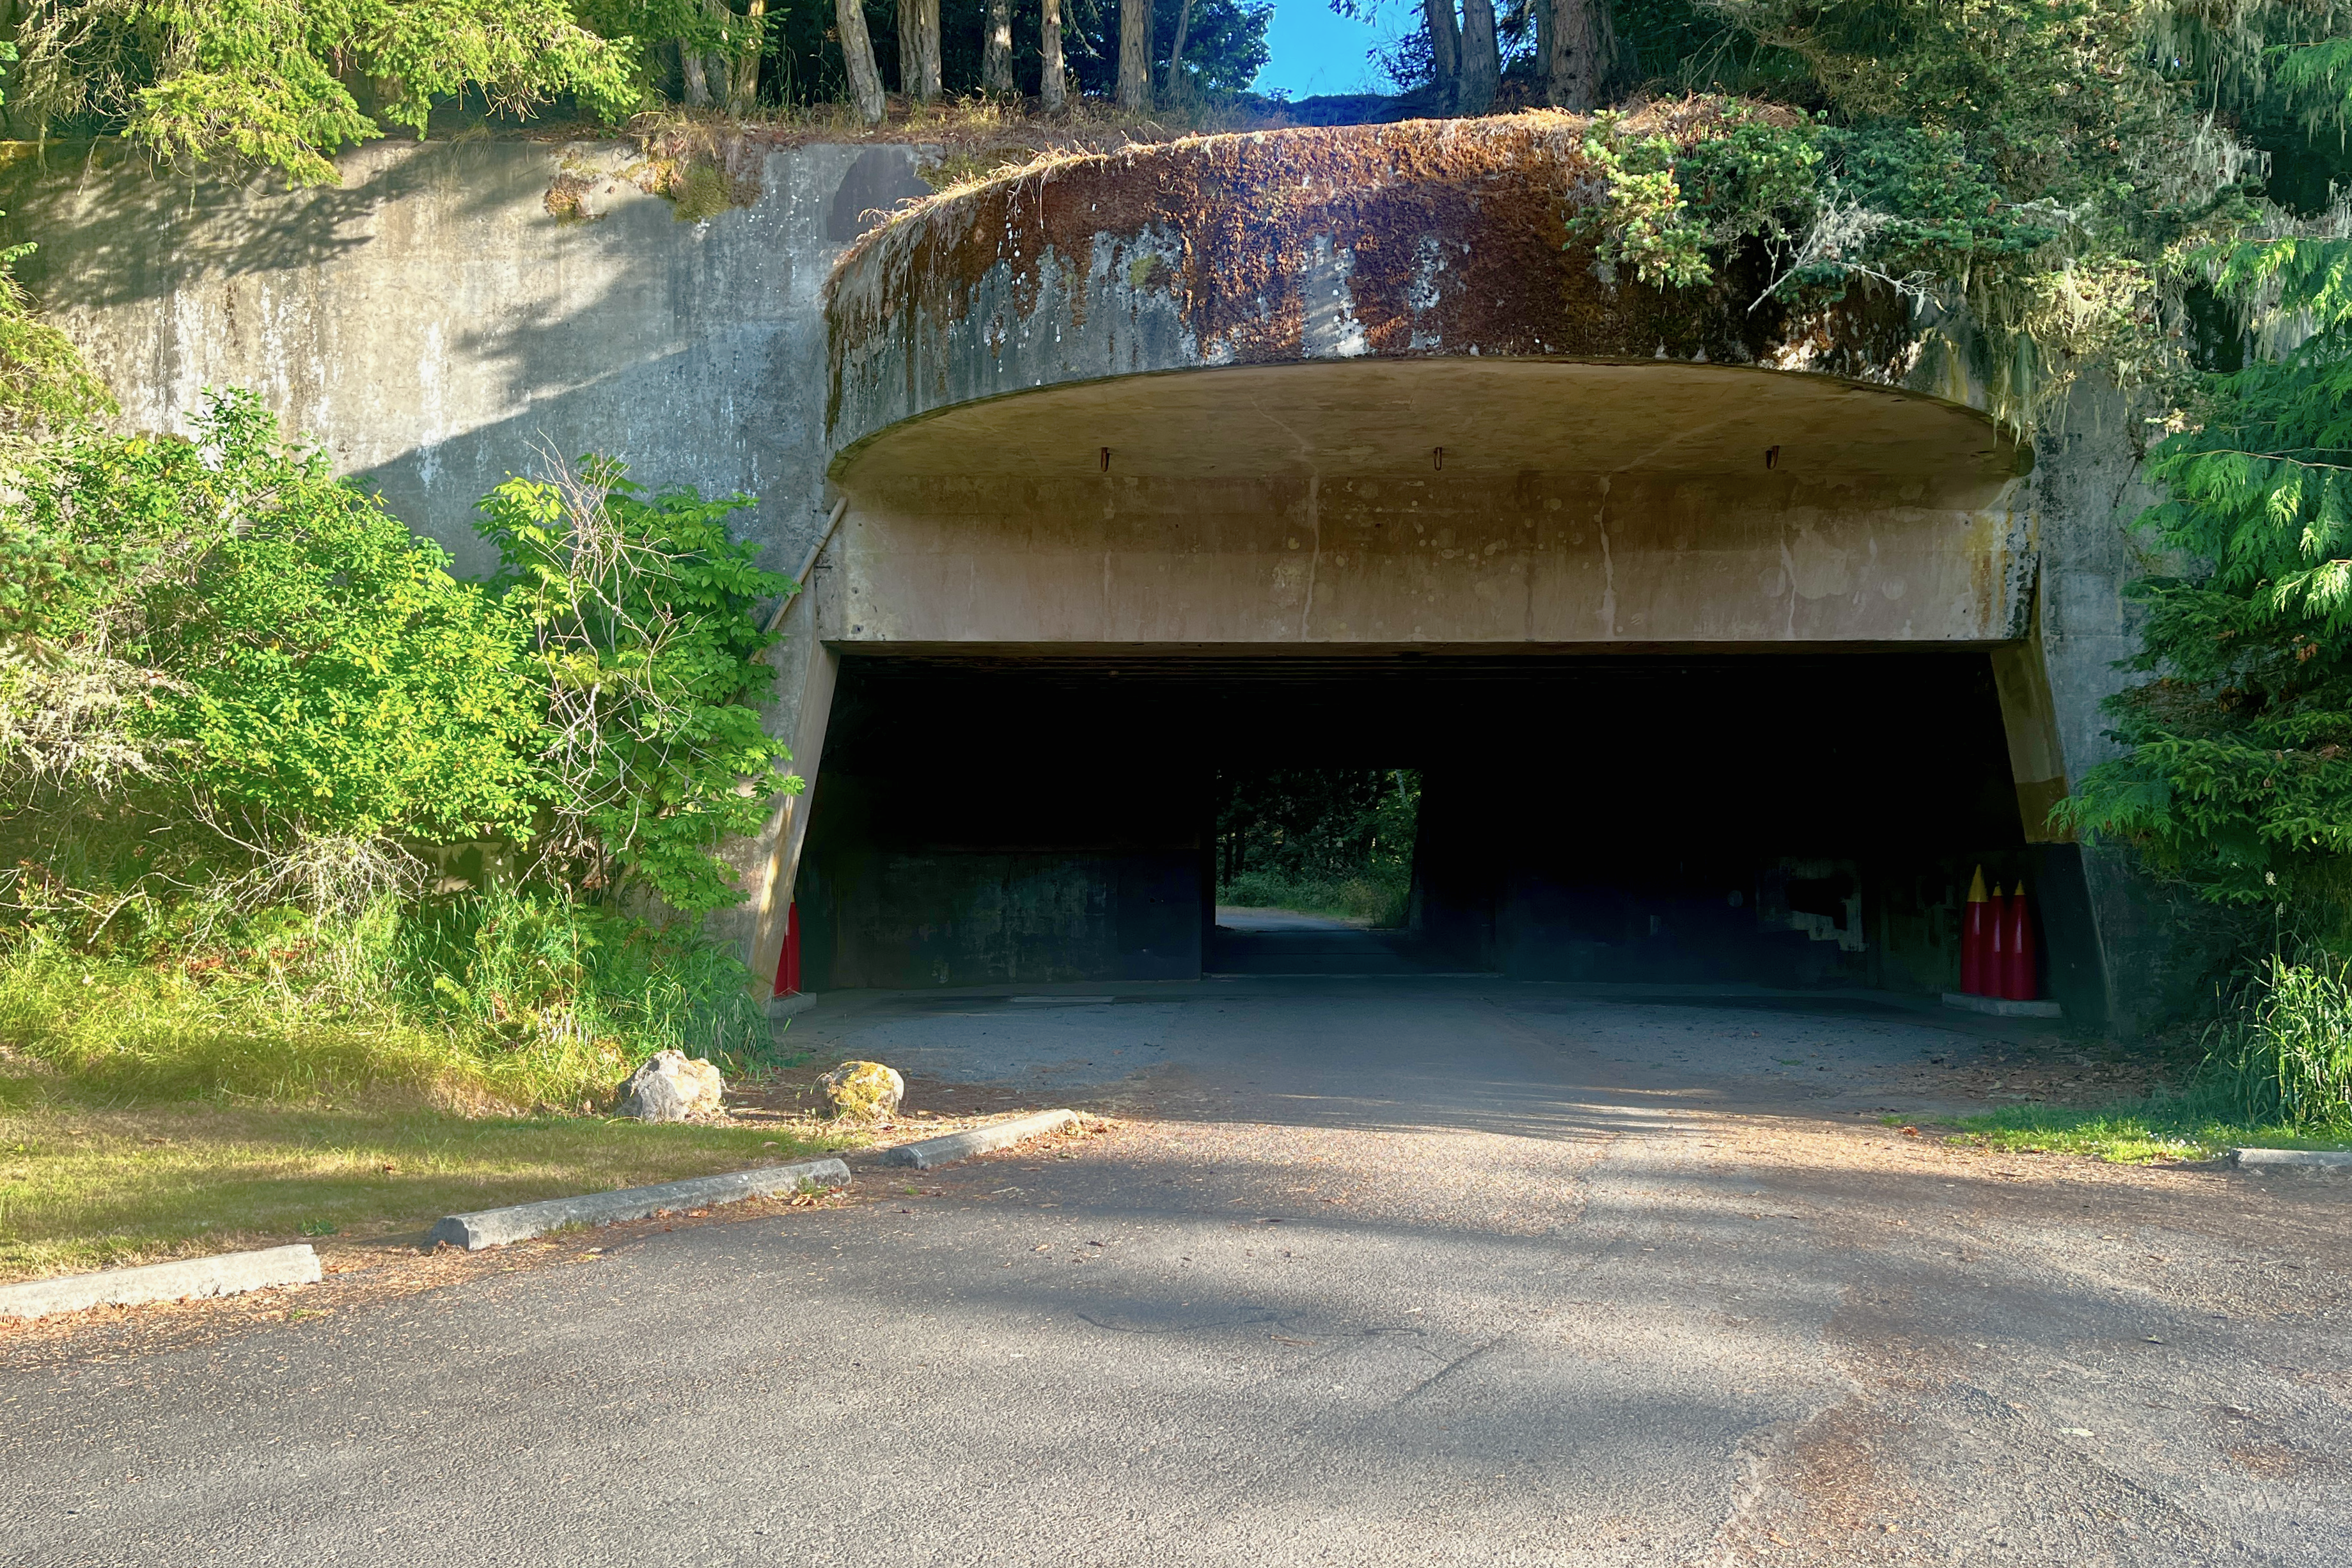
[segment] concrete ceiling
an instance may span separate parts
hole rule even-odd
[[[2031,468],[2031,455],[1979,412],[1923,395],[1801,374],[1677,363],[1604,363],[1452,357],[1351,360],[1170,372],[1061,385],[960,405],[887,428],[836,458],[833,472],[846,489],[901,478],[1078,479],[1101,475],[1106,447],[1113,477],[1235,479],[1426,475],[1440,466],[1448,476],[1659,474],[1735,480],[1777,469],[1782,480],[1862,484],[1952,503],[1955,490],[1982,493]]]

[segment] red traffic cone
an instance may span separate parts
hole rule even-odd
[[[788,903],[785,939],[780,950],[773,993],[778,998],[799,994],[801,974],[801,935],[796,901]]]
[[[2032,922],[2026,899],[2024,886],[2021,879],[2010,899],[2004,922],[2006,937],[1999,994],[2005,998],[2022,1001],[2033,1000],[2038,993]]]
[[[1986,957],[1990,942],[1990,910],[1980,865],[1976,869],[1968,892],[1960,934],[1960,991],[1969,994],[1989,994],[1992,988],[1986,984]]]
[[[2011,937],[2009,917],[2010,899],[1996,882],[1987,907],[1988,937],[1983,951],[1980,994],[1998,998],[2002,994],[2009,942]]]

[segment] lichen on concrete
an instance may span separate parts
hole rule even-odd
[[[1584,150],[1589,119],[1549,110],[1478,120],[1289,130],[1212,136],[1050,161],[910,207],[845,252],[829,284],[833,426],[842,439],[936,405],[939,393],[967,396],[1129,370],[1279,362],[1314,354],[1316,309],[1339,297],[1353,351],[1381,356],[1462,354],[1691,361],[1806,369],[1887,384],[1911,370],[1916,339],[1900,300],[1854,290],[1844,301],[1799,310],[1768,296],[1765,257],[1748,248],[1719,255],[1711,284],[1685,290],[1645,284],[1607,268],[1574,220],[1603,200],[1602,173]],[[1092,363],[1068,338],[1090,327],[1107,290],[1133,321],[1176,349],[1166,363]],[[1647,109],[1627,129],[1687,144],[1713,132],[1722,108],[1706,103]]]

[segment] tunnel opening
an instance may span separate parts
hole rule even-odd
[[[1203,938],[1203,969],[1213,974],[1412,973],[1441,969],[1446,961],[1412,930],[1411,895],[1422,784],[1418,769],[1403,767],[1270,765],[1244,755],[1220,766],[1213,784],[1214,825],[1204,886],[1213,890],[1213,913]]]
[[[2027,842],[1987,650],[1876,648],[1794,651],[1223,653],[1214,649],[858,653],[843,657],[797,891],[809,988],[1181,979],[1216,972],[1270,972],[1219,936],[1220,819],[1234,780],[1288,770],[1409,771],[1419,783],[1404,914],[1380,943],[1397,967],[1560,981],[1867,988],[1933,994],[1958,985],[1959,929],[1970,871],[2028,887],[2041,932],[2042,988],[2086,1019],[2101,1011],[2095,948],[2074,847]]]

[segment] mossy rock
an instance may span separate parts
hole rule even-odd
[[[886,1065],[874,1061],[850,1060],[818,1079],[818,1085],[827,1101],[827,1114],[836,1119],[872,1121],[885,1120],[895,1113],[904,1098],[905,1085],[901,1075]]]

